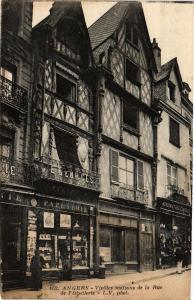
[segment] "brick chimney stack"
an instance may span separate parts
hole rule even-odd
[[[161,67],[161,49],[159,47],[157,41],[156,43],[156,38],[153,38],[152,46],[155,59],[155,60],[157,67],[158,72],[160,71]]]

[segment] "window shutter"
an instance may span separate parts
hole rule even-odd
[[[111,149],[110,152],[110,159],[111,169],[110,167],[111,171],[111,181],[115,181],[117,182],[119,181],[118,170],[118,164],[119,154],[118,152]]]
[[[167,184],[170,185],[171,185],[171,167],[168,163],[167,165]]]
[[[139,161],[137,161],[137,187],[140,189],[144,189],[144,176],[143,172],[144,174],[143,166],[143,162]]]

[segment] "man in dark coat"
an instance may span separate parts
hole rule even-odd
[[[39,250],[36,250],[34,255],[31,261],[31,276],[32,286],[34,290],[38,290],[42,289],[42,268],[44,264],[44,260],[43,260],[42,256],[40,256]]]
[[[189,264],[190,249],[189,248],[186,242],[184,243],[183,252],[183,267],[186,267],[187,268]]]
[[[175,253],[177,265],[177,272],[178,274],[182,274],[182,267],[183,257],[183,253],[182,249],[178,244],[178,247],[176,249],[176,253]]]

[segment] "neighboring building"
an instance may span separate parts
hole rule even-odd
[[[95,60],[99,70],[99,79],[100,93],[97,100],[97,105],[99,112],[98,129],[101,148],[101,154],[99,162],[99,168],[101,175],[101,194],[99,200],[98,222],[99,238],[99,256],[103,257],[107,274],[114,273],[122,273],[134,271],[153,270],[155,266],[155,195],[156,167],[154,143],[154,138],[157,124],[159,120],[159,115],[153,108],[152,104],[153,100],[152,93],[153,73],[157,71],[151,45],[143,12],[142,5],[138,2],[119,2],[95,22],[89,29],[90,37]]]
[[[173,265],[175,262],[173,256],[176,246],[182,244],[186,241],[190,241],[191,221],[191,194],[190,171],[190,142],[192,111],[192,105],[188,97],[188,85],[183,84],[176,57],[173,59],[161,66],[161,51],[154,38],[153,45],[153,49],[157,64],[158,70],[154,90],[154,100],[155,104],[162,112],[162,122],[158,125],[157,148],[158,155],[157,172],[157,206],[158,214],[156,222],[157,262],[157,266],[166,265]],[[188,107],[188,118],[185,112]]]
[[[55,2],[50,11],[50,15],[33,28],[34,61],[33,112],[33,155],[36,208],[34,212],[37,218],[36,245],[47,264],[43,269],[44,277],[55,277],[63,279],[65,269],[70,271],[69,276],[80,275],[89,275],[94,272],[95,244],[95,223],[96,207],[99,194],[99,177],[96,172],[95,133],[94,127],[95,113],[95,97],[93,93],[96,85],[93,70],[93,60],[89,37],[80,2]]]
[[[26,252],[27,216],[26,211],[32,190],[28,162],[29,155],[30,123],[29,115],[31,94],[30,90],[32,58],[31,55],[32,44],[31,40],[32,26],[32,3],[28,2],[14,1],[2,1],[2,31],[1,40],[2,44],[0,77],[1,87],[0,95],[1,99],[0,138],[0,157],[1,165],[0,172],[1,194],[1,239],[2,279],[4,283],[4,288],[17,287],[22,281],[25,276]]]

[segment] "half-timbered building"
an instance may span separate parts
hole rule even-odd
[[[96,206],[99,192],[99,177],[97,173],[94,147],[95,143],[94,128],[94,82],[92,74],[93,59],[88,32],[80,3],[74,2],[55,2],[50,11],[50,15],[33,28],[34,61],[33,110],[33,144],[34,183],[36,190],[36,194],[37,232],[37,246],[46,263],[42,273],[49,278],[57,277],[62,279],[66,276],[77,275],[90,275],[94,268],[94,261],[95,253],[94,249],[95,241],[94,231]]]
[[[89,32],[95,61],[99,69],[99,80],[100,92],[97,99],[99,115],[97,127],[101,148],[99,162],[99,168],[101,175],[101,192],[98,209],[99,255],[105,263],[106,274],[148,270],[154,270],[155,241],[154,210],[156,165],[154,143],[155,129],[159,120],[159,115],[152,107],[152,92],[153,72],[157,71],[141,3],[134,2],[119,2],[89,27]]]

